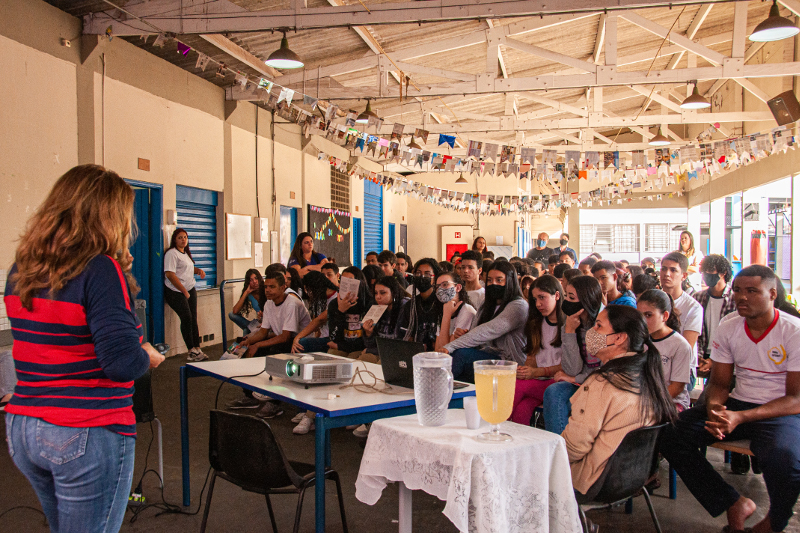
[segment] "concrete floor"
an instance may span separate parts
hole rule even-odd
[[[344,429],[332,431],[332,462],[341,475],[349,528],[354,532],[397,532],[397,488],[390,485],[379,502],[371,507],[356,500],[354,485],[361,459],[363,441]],[[154,374],[155,410],[164,427],[165,499],[172,503],[181,503],[181,462],[179,412],[179,367],[185,363],[185,356],[176,356],[166,361]],[[270,527],[265,502],[261,496],[243,491],[223,480],[218,480],[212,501],[208,531],[269,531]],[[201,502],[199,497],[208,469],[208,411],[214,408],[214,400],[220,382],[209,378],[196,378],[189,381],[191,449],[192,505],[187,511],[196,512]],[[725,523],[724,516],[712,519],[679,482],[678,500],[667,499],[667,471],[665,462],[661,471],[663,484],[652,500],[664,532],[717,533]],[[0,454],[1,489],[0,514],[20,504],[40,508],[33,490],[11,461],[4,445]],[[203,508],[195,515],[168,514],[157,516],[158,510],[151,508],[142,512],[133,524],[128,522],[133,513],[128,512],[122,531],[138,532],[199,531]],[[644,499],[637,498],[632,515],[626,515],[622,508],[610,511],[594,511],[588,515],[605,532],[637,532],[654,530]],[[292,435],[290,418],[297,412],[289,406],[285,414],[269,422],[289,459],[313,463],[314,451],[313,433],[303,436]],[[417,490],[414,495],[414,531],[456,532],[455,528],[442,513],[444,502]],[[709,448],[709,457],[717,468],[742,493],[754,499],[759,508],[751,522],[759,521],[766,512],[768,500],[762,477],[752,474],[735,476],[722,461],[722,452]],[[28,533],[48,531],[40,514],[28,509],[16,509],[0,517],[0,532]],[[294,521],[295,495],[272,497],[279,531],[290,531]],[[146,452],[151,436],[149,424],[141,424],[139,428],[134,484],[138,481],[144,469]],[[327,491],[327,532],[341,532],[342,527],[338,513],[334,485],[329,481]],[[301,531],[314,531],[314,502],[312,490],[306,498],[303,511]],[[148,474],[144,480],[143,491],[148,502],[160,501],[161,496],[156,475]],[[222,406],[241,395],[240,389],[226,384],[220,394],[218,405]],[[147,462],[148,469],[157,467],[157,453],[154,445]],[[800,521],[795,515],[786,531],[800,533]],[[206,350],[213,359],[219,358],[221,346]]]

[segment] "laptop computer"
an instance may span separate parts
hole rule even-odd
[[[376,341],[385,382],[389,385],[413,389],[413,355],[427,351],[423,343],[378,337]],[[469,385],[465,383],[454,381],[454,389],[460,389]]]

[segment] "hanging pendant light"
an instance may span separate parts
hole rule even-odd
[[[456,181],[455,183],[458,184],[463,184],[468,183],[468,181],[464,176],[463,172],[461,172],[459,177]]]
[[[671,144],[669,140],[666,136],[664,136],[662,132],[661,127],[659,127],[657,135],[650,140],[648,144],[652,146],[663,146]]]
[[[750,41],[763,42],[767,42],[776,41],[792,37],[800,32],[800,28],[796,27],[788,18],[781,17],[778,5],[777,0],[773,0],[773,4],[770,10],[768,18],[757,25],[753,32],[749,37]]]
[[[271,54],[265,63],[271,67],[279,69],[291,69],[302,68],[304,64],[297,54],[290,50],[288,44],[288,40],[286,36],[286,31],[282,31],[283,35],[281,42],[280,48]]]
[[[378,115],[371,110],[370,102],[371,101],[367,100],[367,104],[364,112],[362,112],[357,118],[355,122],[361,124],[365,124],[369,123],[369,118],[379,119]]]
[[[707,100],[700,95],[697,86],[697,82],[695,82],[693,90],[691,95],[686,98],[680,105],[680,108],[685,109],[701,109],[708,108],[712,105]]]
[[[421,150],[422,148],[419,144],[415,142],[413,134],[412,134],[410,143],[408,144],[408,148],[413,149],[417,149]]]

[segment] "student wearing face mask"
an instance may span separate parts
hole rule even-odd
[[[376,338],[383,338],[396,339],[401,337],[398,328],[400,314],[404,307],[410,300],[405,292],[394,276],[384,276],[377,281],[375,287],[375,305],[386,305],[387,308],[376,323],[370,319],[363,323],[365,349],[366,353],[372,355],[372,359],[363,356],[362,360],[379,363]]]
[[[526,327],[526,336],[528,340],[526,364],[518,366],[513,411],[511,417],[511,421],[525,425],[530,424],[535,408],[542,404],[544,392],[548,386],[555,382],[551,379],[561,368],[561,354],[562,350],[561,327],[566,319],[561,309],[563,294],[561,284],[554,276],[545,275],[535,280],[530,289],[528,301],[529,305],[529,320]]]
[[[485,299],[480,311],[475,317],[471,330],[442,347],[439,351],[453,355],[453,374],[455,379],[463,381],[474,382],[473,362],[478,360],[493,359],[501,359],[514,361],[524,365],[527,341],[524,328],[528,318],[528,303],[523,299],[514,266],[506,260],[497,260],[488,271]]]
[[[462,280],[456,273],[439,273],[435,281],[436,297],[442,305],[442,318],[435,346],[435,350],[439,350],[445,345],[466,333],[470,328],[477,311],[471,304],[470,298]]]
[[[599,282],[595,278],[588,276],[578,276],[564,290],[565,297],[561,307],[566,317],[561,333],[562,341],[562,369],[553,376],[554,383],[545,390],[543,401],[545,424],[547,430],[556,433],[561,433],[568,422],[571,407],[570,399],[587,377],[600,366],[600,360],[588,351],[586,343],[586,334],[594,326],[596,318],[602,307],[602,293]]]
[[[422,258],[414,266],[413,290],[411,300],[403,309],[399,318],[399,329],[402,339],[423,343],[427,351],[432,351],[435,345],[441,316],[441,304],[436,297],[434,281],[441,271],[438,262],[432,258]]]
[[[610,458],[628,433],[641,427],[675,421],[676,413],[664,381],[660,354],[650,339],[645,321],[637,310],[628,306],[610,305],[597,316],[594,327],[588,330],[585,337],[588,354],[601,362],[601,366],[588,377],[571,399],[572,412],[562,436],[565,440],[571,468],[573,485],[576,491],[590,499],[597,495],[603,483],[597,484]]]

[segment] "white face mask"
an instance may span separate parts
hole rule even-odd
[[[607,338],[610,334],[603,334],[594,328],[590,328],[585,335],[585,341],[587,353],[594,357],[602,350],[608,347]]]

